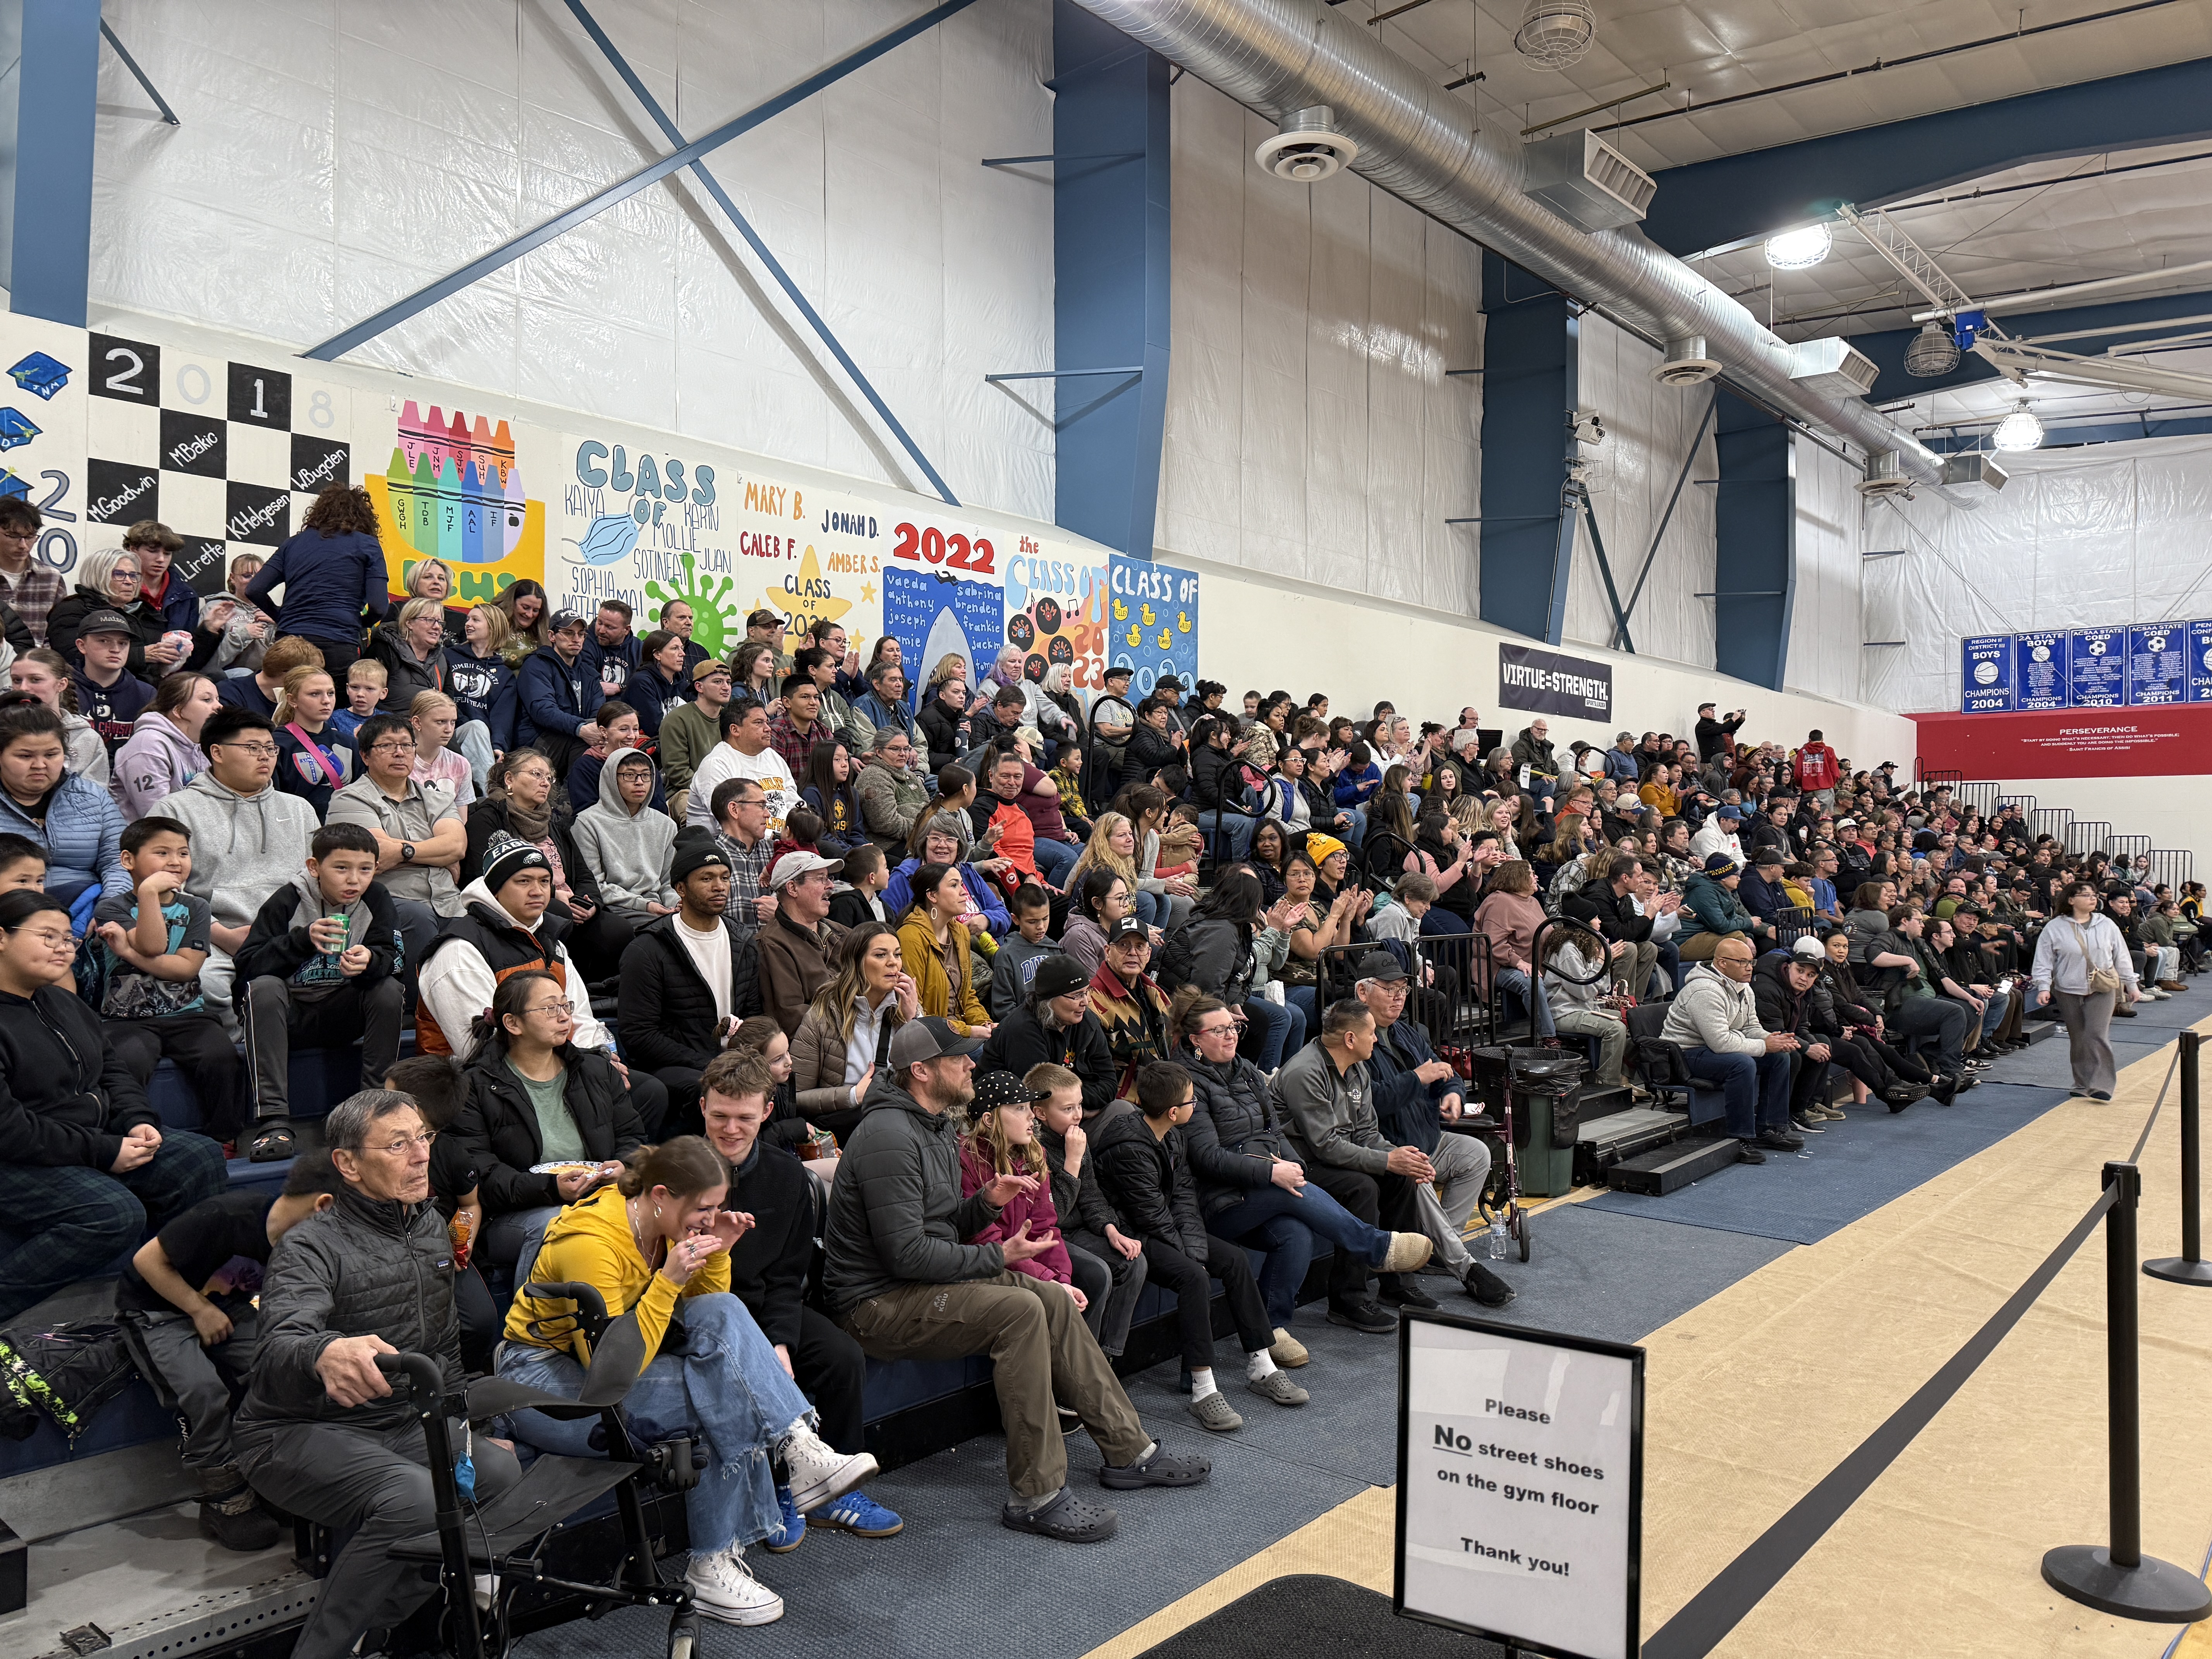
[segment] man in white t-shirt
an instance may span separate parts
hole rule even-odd
[[[670,1101],[669,1133],[698,1133],[700,1076],[715,1056],[725,1050],[745,1012],[759,1011],[751,950],[727,913],[732,874],[729,861],[712,835],[688,827],[677,837],[672,877],[679,900],[677,913],[655,919],[641,929],[622,961],[617,1021],[632,1066],[650,1073],[666,1086]]]
[[[745,777],[758,781],[767,799],[770,824],[780,826],[799,800],[798,787],[783,757],[771,746],[767,708],[757,701],[733,699],[723,708],[719,720],[723,743],[702,759],[693,775],[687,808],[687,824],[713,831],[716,827],[710,807],[715,787],[730,777]]]

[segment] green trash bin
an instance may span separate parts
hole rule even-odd
[[[1516,1135],[1522,1136],[1516,1152],[1520,1189],[1525,1196],[1553,1197],[1567,1193],[1572,1186],[1573,1147],[1556,1148],[1552,1145],[1554,1108],[1564,1097],[1551,1090],[1531,1091],[1516,1086],[1512,1092]]]

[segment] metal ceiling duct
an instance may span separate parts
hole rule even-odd
[[[1079,0],[1086,9],[1264,117],[1279,122],[1306,107],[1328,106],[1336,128],[1358,144],[1353,171],[1656,343],[1702,335],[1729,381],[1765,405],[1874,451],[1893,451],[1905,474],[1933,485],[1942,480],[1942,459],[1862,400],[1826,393],[1792,379],[1793,349],[1717,287],[1631,227],[1586,233],[1524,192],[1524,148],[1504,134],[1474,131],[1468,107],[1376,39],[1364,19],[1310,0]]]

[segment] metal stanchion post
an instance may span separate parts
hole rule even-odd
[[[2112,1162],[2104,1165],[2104,1184],[2115,1190],[2106,1226],[2110,1510],[2110,1547],[2074,1546],[2052,1549],[2042,1559],[2042,1576],[2047,1583],[2071,1598],[2114,1616],[2164,1624],[2192,1623],[2212,1613],[2212,1589],[2184,1568],[2142,1554],[2138,1345],[2136,1291],[2136,1211],[2141,1175],[2132,1164]]]
[[[2212,1286],[2212,1263],[2203,1259],[2201,1226],[2199,1090],[2200,1036],[2191,1030],[2179,1034],[2182,1252],[2179,1256],[2144,1262],[2142,1271],[2154,1278],[2185,1284]]]

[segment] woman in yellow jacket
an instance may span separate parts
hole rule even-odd
[[[988,1037],[994,1027],[974,988],[968,927],[958,919],[971,905],[957,865],[934,863],[923,864],[912,878],[913,903],[897,929],[902,958],[916,990],[921,1014],[946,1018],[955,1032],[963,1036]]]
[[[530,1275],[534,1283],[583,1282],[599,1291],[611,1320],[635,1322],[648,1359],[623,1406],[645,1442],[691,1432],[708,1464],[686,1500],[690,1545],[689,1582],[701,1613],[733,1625],[763,1625],[782,1616],[781,1598],[754,1578],[744,1558],[744,1544],[780,1535],[791,1520],[855,1488],[878,1468],[870,1455],[841,1455],[817,1437],[814,1413],[742,1301],[731,1291],[729,1248],[753,1224],[750,1215],[722,1210],[730,1182],[728,1165],[704,1138],[687,1136],[633,1151],[619,1179],[562,1209],[550,1224]],[[589,1344],[573,1327],[574,1302],[516,1297],[508,1317],[498,1371],[551,1394],[579,1395],[590,1359]],[[517,1437],[556,1455],[590,1456],[596,1416],[563,1422],[529,1410],[513,1415]],[[778,1458],[787,1466],[788,1487],[776,1486],[771,1464]]]

